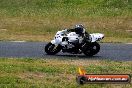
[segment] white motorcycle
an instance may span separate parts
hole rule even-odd
[[[99,41],[103,39],[104,38],[104,34],[98,33],[89,34],[89,35],[82,38],[83,37],[79,37],[79,35],[74,32],[65,33],[61,31],[58,31],[55,36],[54,39],[45,46],[45,52],[49,55],[54,55],[61,51],[64,53],[66,52],[68,53],[75,54],[79,54],[83,53],[87,56],[92,56],[96,54],[100,51],[100,47],[99,43],[96,42]]]

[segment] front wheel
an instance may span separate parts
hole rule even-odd
[[[50,55],[54,55],[58,53],[59,51],[60,53],[61,47],[60,45],[57,46],[51,43],[48,43],[45,47],[45,52]]]
[[[88,56],[92,56],[96,54],[100,51],[100,45],[96,42],[92,42],[94,43],[91,43],[87,45],[84,46],[85,50],[84,49],[83,53]]]

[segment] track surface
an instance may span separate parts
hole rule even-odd
[[[46,44],[47,43],[41,42],[0,42],[0,57],[23,57],[42,58],[56,57],[63,58],[61,57],[65,58],[64,57],[66,58],[71,57],[81,59],[89,59],[92,57],[86,57],[86,56],[82,54],[83,55],[73,55],[65,53],[63,53],[61,52],[54,56],[46,55],[45,51],[44,53],[44,48]],[[121,61],[119,60],[128,61],[132,61],[132,44],[119,44],[105,43],[101,43],[103,44],[99,44],[101,45],[101,49],[99,53],[93,57],[91,58],[94,59],[107,59],[116,60]]]

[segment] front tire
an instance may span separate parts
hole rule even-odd
[[[45,52],[49,55],[54,55],[58,53],[59,51],[60,53],[61,47],[60,45],[56,46],[50,42],[51,43],[48,43],[45,47]]]
[[[96,42],[94,42],[89,44],[83,47],[86,49],[82,52],[87,56],[92,56],[96,54],[100,51],[100,45]]]

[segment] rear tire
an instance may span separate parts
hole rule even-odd
[[[100,45],[96,42],[94,42],[89,44],[83,47],[86,49],[82,52],[87,56],[92,56],[96,54],[100,51]]]
[[[50,42],[50,43],[49,43],[45,46],[45,51],[48,55],[54,55],[61,51],[61,46],[60,45],[56,46]],[[56,47],[56,48],[55,47]],[[54,48],[55,48],[55,49]]]

